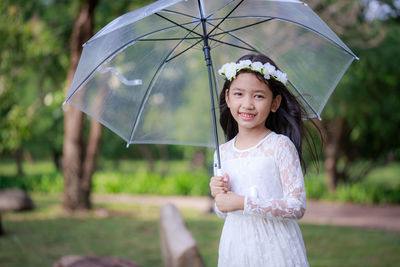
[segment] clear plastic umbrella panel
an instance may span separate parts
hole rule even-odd
[[[79,63],[65,102],[73,105],[115,132],[129,144],[144,143],[174,144],[216,147],[218,153],[218,134],[222,136],[222,131],[218,127],[218,95],[224,82],[216,73],[224,63],[234,61],[247,53],[261,53],[271,57],[288,76],[290,89],[301,101],[308,112],[309,117],[319,117],[329,97],[344,73],[356,56],[304,2],[293,0],[238,0],[234,1],[220,0],[160,0],[142,8],[123,15],[107,25],[85,43]]]

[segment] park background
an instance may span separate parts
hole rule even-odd
[[[131,259],[145,266],[160,266],[162,261],[157,227],[159,207],[134,204],[102,201],[101,195],[163,195],[208,196],[213,151],[204,148],[160,145],[135,145],[127,149],[123,140],[85,115],[63,110],[62,104],[78,62],[82,44],[109,22],[120,15],[148,4],[153,1],[57,0],[3,0],[0,4],[0,188],[20,188],[28,192],[35,204],[35,210],[21,213],[5,212],[0,217],[6,234],[0,238],[0,266],[48,266],[64,255],[107,255]],[[400,1],[352,0],[313,0],[305,1],[326,22],[360,59],[352,64],[334,92],[322,114],[322,121],[317,121],[325,143],[316,142],[319,164],[313,164],[310,155],[305,151],[309,168],[305,177],[307,197],[315,200],[359,203],[369,205],[400,205],[400,140],[399,136],[400,116],[400,67]],[[394,266],[400,262],[400,235],[392,233],[343,227],[300,224],[311,266]],[[183,208],[182,212],[208,266],[216,266],[218,241],[223,222],[214,215]],[[62,171],[68,168],[75,168],[77,175],[72,176]],[[73,154],[66,154],[65,146],[72,147]],[[75,124],[63,123],[68,115]]]

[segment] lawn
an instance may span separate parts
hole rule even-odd
[[[162,266],[158,229],[158,207],[144,206],[133,204],[120,204],[101,202],[96,202],[94,211],[84,214],[68,216],[63,213],[61,207],[61,198],[59,194],[42,194],[34,193],[33,198],[37,206],[36,210],[23,213],[9,213],[3,214],[3,223],[8,235],[0,237],[0,266],[4,267],[19,266],[50,266],[62,256],[71,254],[80,255],[106,255],[131,259],[144,266]],[[400,261],[400,235],[393,234],[380,231],[360,229],[347,227],[323,226],[300,224],[303,234],[309,260],[311,266],[396,266]],[[190,230],[197,241],[202,255],[208,266],[216,266],[219,235],[222,228],[223,221],[212,214],[206,214],[200,211],[183,209],[181,211]]]

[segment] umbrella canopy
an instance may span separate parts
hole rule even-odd
[[[219,67],[248,53],[261,53],[270,57],[286,73],[289,80],[289,88],[302,102],[310,117],[319,117],[329,97],[344,73],[356,56],[304,2],[293,0],[161,0],[121,16],[104,27],[86,43],[68,94],[66,101],[94,118],[123,138],[128,143],[155,143],[193,145],[213,147],[218,145],[214,113],[223,81],[217,74]]]

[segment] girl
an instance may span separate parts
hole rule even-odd
[[[302,152],[302,140],[305,134],[302,118],[305,114],[301,105],[285,86],[287,81],[286,74],[279,70],[274,62],[264,55],[246,55],[234,63],[227,63],[218,72],[225,77],[225,83],[220,96],[220,122],[228,142],[220,146],[222,171],[225,175],[217,177],[215,168],[210,183],[211,194],[215,199],[215,210],[218,216],[225,219],[220,240],[218,266],[238,266],[242,267],[259,266],[309,266],[301,233],[296,220],[301,219],[305,212],[306,196],[301,165],[305,168]]]

